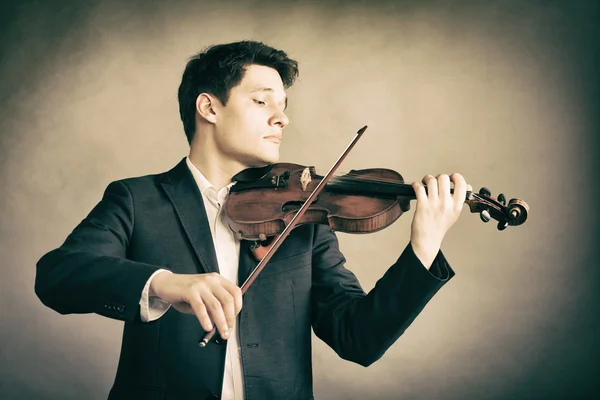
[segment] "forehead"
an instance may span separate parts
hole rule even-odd
[[[240,89],[247,91],[251,91],[262,88],[269,88],[276,92],[284,93],[284,88],[283,83],[279,74],[275,69],[260,65],[250,65],[246,67],[244,76],[239,85]]]

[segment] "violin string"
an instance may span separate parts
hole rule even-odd
[[[377,183],[390,184],[400,186],[410,186],[410,184],[404,182],[400,182],[397,180],[389,178],[379,178],[375,179],[367,177],[354,173],[334,173],[334,177],[343,179],[345,177],[356,180],[361,180],[366,182]]]
[[[388,178],[379,178],[375,179],[363,176],[357,173],[350,173],[352,172],[345,173],[341,172],[336,174],[335,172],[334,177],[342,178],[347,177],[359,180],[376,183],[389,183],[394,185],[398,185],[411,186],[413,183],[404,182],[400,182],[396,179]]]
[[[390,186],[403,187],[412,186],[412,184],[398,181],[390,178],[382,178],[374,179],[362,176],[356,173],[346,173],[340,172],[334,174],[334,177],[338,178],[342,181],[344,177],[348,177],[352,180],[356,180],[363,181],[367,183],[374,183],[386,185]],[[485,203],[489,203],[489,200],[477,194],[476,192],[472,191],[471,194],[472,197],[477,200]]]
[[[363,176],[358,174],[348,173],[335,173],[334,177],[343,179],[343,178],[347,177],[353,180],[358,180],[363,181],[369,183],[380,183],[385,185],[405,187],[412,186],[412,183],[400,182],[397,180],[389,178],[379,178],[375,179]]]

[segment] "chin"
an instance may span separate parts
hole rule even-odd
[[[277,148],[277,151],[264,152],[260,157],[261,161],[265,163],[266,164],[273,164],[278,162],[280,158],[279,152]]]
[[[248,166],[251,168],[264,167],[264,166],[276,163],[279,161],[279,153],[275,154],[261,154],[260,156],[256,157],[252,160],[250,162]]]

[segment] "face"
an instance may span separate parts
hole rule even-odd
[[[274,163],[279,160],[279,149],[282,138],[282,131],[289,122],[284,112],[287,103],[287,99],[282,81],[277,71],[268,67],[257,65],[249,65],[242,80],[239,85],[231,89],[229,98],[225,107],[217,101],[215,108],[215,140],[217,148],[221,155],[246,167],[255,167]]]

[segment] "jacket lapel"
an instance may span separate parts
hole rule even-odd
[[[217,260],[209,224],[202,196],[194,179],[186,164],[185,157],[178,165],[163,175],[160,182],[167,196],[171,202],[203,270],[202,272],[219,272]]]

